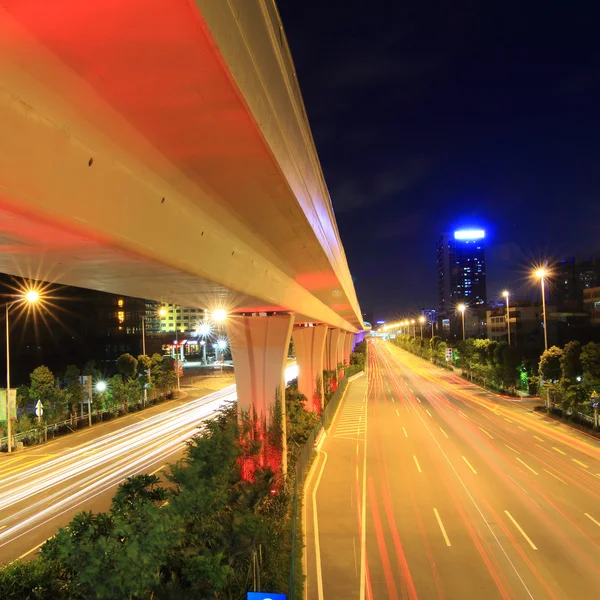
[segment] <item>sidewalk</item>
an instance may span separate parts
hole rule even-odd
[[[307,478],[304,492],[303,515],[303,525],[305,549],[303,562],[306,577],[305,598],[309,600],[320,598],[357,598],[359,587],[360,555],[360,519],[361,487],[358,474],[363,471],[366,395],[368,378],[364,374],[349,384],[331,427]]]

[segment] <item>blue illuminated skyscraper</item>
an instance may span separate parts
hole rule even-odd
[[[463,303],[470,307],[485,307],[487,303],[485,253],[484,247],[485,231],[477,229],[455,231],[453,234],[442,234],[437,245],[437,259],[439,310],[441,318],[447,318],[455,312],[458,304]]]

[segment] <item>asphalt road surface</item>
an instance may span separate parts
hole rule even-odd
[[[16,453],[0,456],[0,562],[4,563],[31,555],[62,526],[68,524],[74,515],[82,510],[101,511],[107,509],[116,488],[126,477],[140,473],[159,473],[167,464],[181,458],[187,440],[198,431],[201,422],[214,414],[227,403],[236,400],[235,386],[231,385],[223,389],[193,400],[177,400],[92,427],[45,444]]]
[[[370,344],[368,375],[352,383],[310,474],[305,495],[307,597],[321,599],[386,598],[509,599],[550,598],[576,600],[600,599],[600,444],[592,438],[533,412],[528,404],[496,396],[387,343],[380,341]]]

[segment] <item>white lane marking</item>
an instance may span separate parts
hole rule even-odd
[[[402,427],[405,437],[408,438],[408,435],[406,429],[403,427]]]
[[[484,429],[480,427],[478,428],[482,431],[486,434],[486,435],[492,439],[494,439],[492,435],[487,431]]]
[[[465,418],[468,418],[466,414],[460,410],[459,411],[458,410],[459,414]]]
[[[516,460],[520,462],[522,464],[528,469],[536,475],[538,475],[538,473],[532,468],[523,461],[520,458],[516,457]]]
[[[450,548],[451,544],[444,526],[442,522],[439,514],[436,508],[433,508],[433,511],[437,520],[439,526],[447,546]]]
[[[20,556],[19,556],[17,560],[20,560],[32,553],[41,547],[47,540],[44,540],[44,541],[40,543],[31,549]]]
[[[469,462],[463,455],[462,457],[464,461],[469,467],[473,472],[475,474],[477,474],[477,472]]]
[[[416,398],[419,403],[423,403],[422,402],[417,396]]]
[[[587,469],[589,468],[589,466],[582,462],[576,459],[572,459],[572,461]]]
[[[535,435],[532,436],[539,441],[544,442],[545,442],[545,440]]]
[[[426,409],[425,408],[426,413],[431,417],[432,417],[431,413]]]
[[[461,476],[436,437],[431,430],[422,416],[417,414],[418,417],[432,438],[433,442],[438,448],[470,500],[477,511],[482,521],[489,531],[510,566],[531,600],[534,600],[534,597],[520,573],[515,564],[511,559],[504,546],[492,527]]]
[[[440,427],[441,432],[443,433],[446,438],[450,438],[449,437],[444,430]]]
[[[422,471],[416,456],[414,455],[413,454],[414,461],[418,470],[419,473],[423,472]]]
[[[504,420],[510,423],[512,423],[515,422],[510,419],[505,417]]]
[[[319,534],[318,514],[317,507],[316,495],[320,481],[324,471],[328,456],[326,452],[323,451],[324,459],[312,493],[313,513],[313,524],[314,530],[315,550],[317,585],[318,599],[323,600],[323,588],[322,571],[320,547]]]
[[[396,409],[396,413],[398,417],[399,415],[400,417],[398,409]]]
[[[361,520],[361,551],[360,574],[359,600],[365,600],[366,588],[366,486],[367,480],[366,476],[367,458],[367,443],[368,439],[367,432],[367,426],[368,406],[365,406],[365,431],[363,453],[364,451],[363,464],[362,491]],[[365,405],[367,401],[367,395],[365,390]]]
[[[150,475],[154,475],[158,472],[162,470],[166,465],[167,464],[163,464],[163,465],[156,469],[152,472],[151,471]]]
[[[506,444],[504,444],[507,448],[519,455],[520,455],[520,451],[519,453],[517,450]]]
[[[587,517],[598,526],[600,527],[600,522],[599,522],[589,514],[588,513],[584,513],[585,516]]]
[[[560,449],[556,447],[552,447],[552,449],[559,453],[563,455],[566,455],[566,453]]]
[[[550,471],[544,468],[543,470],[555,478],[563,483],[563,484],[568,485],[565,481]]]
[[[523,427],[518,425],[517,427],[523,431],[527,432],[529,430]]]
[[[0,530],[2,530],[6,528],[8,526],[4,525],[2,526],[0,526]]]
[[[538,549],[531,539],[529,537],[521,527],[507,510],[504,510],[505,514],[508,516],[515,526],[526,540],[532,548],[533,550],[537,550]]]

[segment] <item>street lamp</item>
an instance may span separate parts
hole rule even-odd
[[[6,391],[7,405],[7,441],[8,453],[12,453],[12,427],[10,409],[10,350],[10,337],[9,314],[10,308],[16,304],[21,303],[27,303],[33,305],[37,303],[40,299],[40,295],[38,291],[32,289],[27,291],[18,299],[5,305],[6,331],[6,375],[7,387]]]
[[[103,381],[99,381],[96,385],[96,390],[101,393],[107,390],[107,384]]]
[[[509,297],[509,292],[507,291],[503,291],[502,295],[505,297],[506,301],[506,321],[507,323],[508,341],[509,346],[511,342],[511,335],[510,318]]]
[[[212,321],[216,323],[220,323],[224,322],[227,318],[227,312],[223,309],[216,309],[212,312],[211,317]]]
[[[211,332],[211,328],[209,324],[204,322],[199,325],[198,329],[198,333],[202,338],[201,342],[203,359],[203,363],[205,366],[207,362],[206,355],[206,340]]]
[[[420,326],[420,330],[421,340],[423,339],[423,325],[425,322],[425,318],[424,316],[420,316],[419,319]]]
[[[416,337],[416,332],[415,319],[411,319],[411,323],[413,326],[413,338]]]
[[[544,269],[537,269],[535,275],[540,279],[542,300],[543,316],[544,339],[545,349],[546,350],[548,349],[547,334],[547,322],[546,318],[545,297],[545,278],[547,275],[547,271]]]
[[[463,342],[465,339],[465,312],[466,308],[465,304],[460,304],[459,306],[458,304],[458,309],[461,313],[462,321],[462,334]]]

